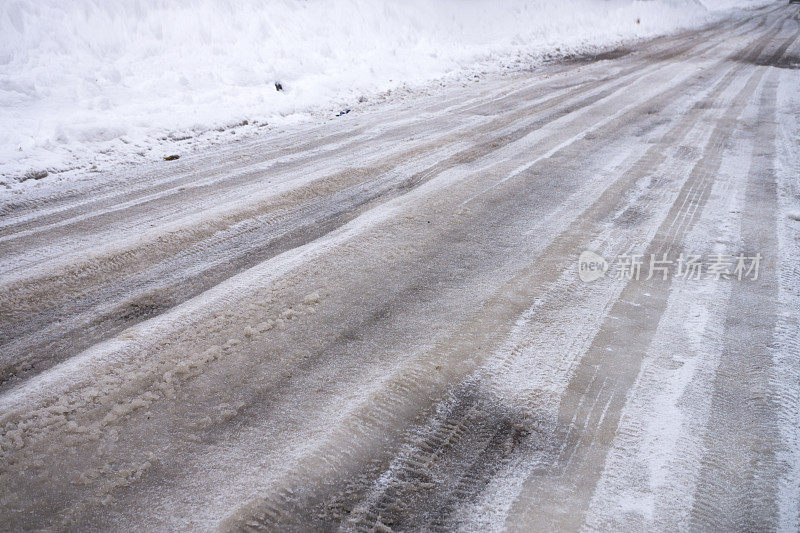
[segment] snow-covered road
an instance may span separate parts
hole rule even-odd
[[[739,14],[704,30],[664,37],[599,58],[585,58],[514,76],[483,78],[276,134],[128,171],[6,193],[0,205],[0,529],[111,530],[569,530],[716,529],[797,531],[800,516],[800,6],[778,5]],[[589,250],[608,261],[609,272],[592,282],[580,281],[577,258]],[[696,278],[686,264],[700,255],[703,269]]]

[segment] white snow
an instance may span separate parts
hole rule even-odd
[[[32,172],[105,167],[120,161],[145,161],[257,132],[266,125],[275,126],[321,116],[330,118],[341,109],[356,107],[362,95],[373,100],[398,87],[417,87],[431,80],[530,65],[548,57],[594,51],[630,40],[703,24],[720,16],[723,9],[766,2],[755,0],[508,0],[501,2],[490,0],[243,0],[196,0],[181,2],[150,0],[107,2],[100,0],[4,0],[0,12],[0,182],[13,183]],[[284,91],[275,90],[275,81],[282,83]]]

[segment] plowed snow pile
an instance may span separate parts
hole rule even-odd
[[[231,136],[228,127],[246,122],[234,134],[252,134],[265,124],[278,125],[344,109],[367,97],[402,86],[414,87],[433,79],[513,66],[518,59],[526,66],[547,56],[596,51],[629,40],[707,23],[733,4],[731,0],[664,0],[642,1],[620,0],[439,0],[249,0],[241,2],[205,0],[178,2],[151,0],[108,2],[101,0],[4,0],[0,21],[0,182],[14,183],[41,170],[58,171],[71,168],[106,167],[114,161],[150,161],[175,150],[193,148]]]

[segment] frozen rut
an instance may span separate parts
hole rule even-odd
[[[425,94],[266,140],[234,144],[208,154],[111,176],[4,196],[0,205],[0,529],[109,530],[379,530],[796,530],[800,526],[798,460],[800,229],[800,7],[782,5],[742,14],[714,27],[657,40],[611,55]],[[578,278],[577,259],[585,249],[610,259],[623,254],[675,258],[692,254],[762,257],[757,279],[607,276],[588,284]]]

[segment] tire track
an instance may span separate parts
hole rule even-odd
[[[760,95],[757,140],[752,154],[741,230],[743,248],[750,256],[760,252],[766,259],[756,281],[751,281],[732,293],[726,314],[724,349],[716,376],[712,401],[713,416],[709,421],[700,477],[696,491],[692,517],[692,528],[737,531],[773,531],[778,525],[777,487],[774,481],[783,475],[775,453],[779,448],[780,432],[777,422],[778,404],[770,391],[773,335],[778,319],[776,266],[777,248],[776,221],[773,216],[763,217],[764,213],[778,213],[776,182],[773,156],[776,136],[775,107],[777,88],[774,71],[770,70]],[[763,66],[777,64],[796,37],[787,39]]]

